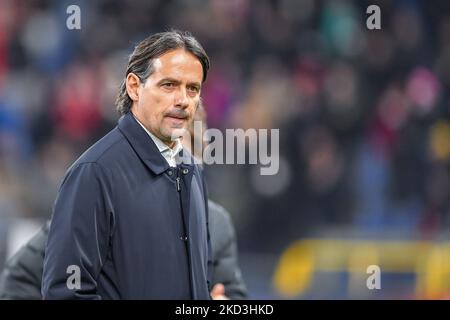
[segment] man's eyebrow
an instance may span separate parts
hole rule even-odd
[[[165,82],[169,82],[178,84],[182,82],[178,80],[173,78],[167,77],[165,78],[164,78],[158,81],[157,85],[158,83],[158,85],[163,83]]]
[[[182,81],[169,77],[167,77],[162,79],[157,82],[157,85],[160,85],[166,82],[168,82],[176,84],[180,84],[181,82]],[[201,88],[201,83],[196,81],[192,81],[194,82],[188,82],[188,85],[194,86],[200,88]]]
[[[195,81],[193,82],[188,82],[188,85],[194,86],[198,88],[201,88],[201,83]]]

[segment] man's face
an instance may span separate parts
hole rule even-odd
[[[153,61],[154,71],[144,83],[140,83],[135,75],[129,74],[127,78],[127,90],[133,102],[131,110],[135,117],[151,132],[169,146],[173,146],[172,137],[179,137],[178,132],[183,131],[178,129],[187,129],[192,121],[200,98],[200,92],[203,74],[202,66],[198,58],[183,49],[178,49],[168,52]]]

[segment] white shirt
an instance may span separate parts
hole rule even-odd
[[[153,134],[135,117],[136,120],[147,133],[156,145],[161,154],[171,167],[175,167],[177,166],[176,161],[176,157],[178,154],[183,148],[181,142],[179,138],[175,140],[175,145],[172,150],[169,146],[166,145],[166,144]]]

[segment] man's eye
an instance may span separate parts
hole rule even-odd
[[[163,87],[169,88],[173,88],[174,86],[174,84],[172,83],[165,83],[164,82]]]
[[[188,87],[188,90],[192,92],[198,93],[199,92],[199,88],[194,86],[190,87]]]

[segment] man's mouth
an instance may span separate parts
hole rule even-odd
[[[165,116],[166,117],[175,119],[180,120],[187,120],[189,115],[188,114],[186,111],[177,109],[167,113]]]
[[[188,118],[186,117],[180,116],[170,115],[166,115],[166,117],[175,119],[180,120],[185,120]]]

